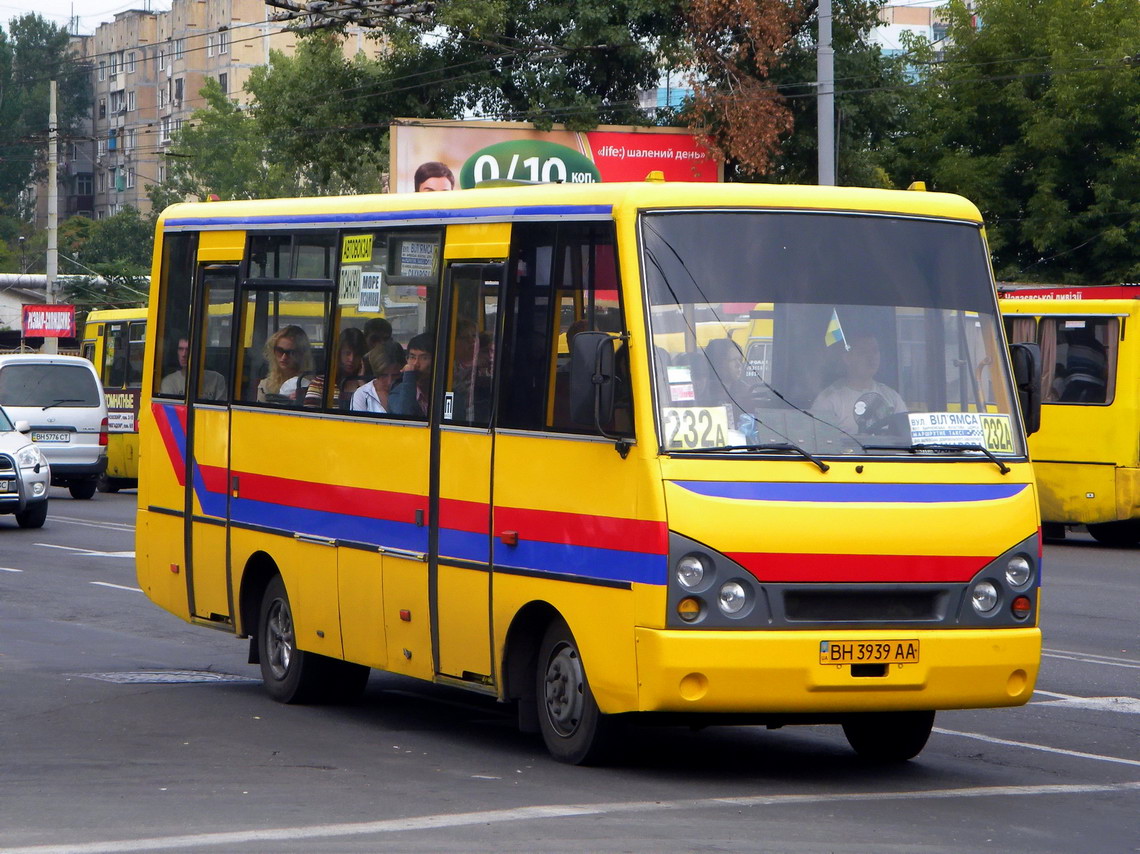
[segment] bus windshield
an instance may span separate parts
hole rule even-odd
[[[1005,360],[985,247],[977,224],[868,214],[735,211],[647,212],[640,223],[651,332],[660,446],[665,452],[796,452],[811,455],[887,455],[938,454],[1023,456],[1024,446]]]

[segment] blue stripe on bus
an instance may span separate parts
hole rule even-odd
[[[537,541],[520,541],[518,545],[508,547],[496,544],[495,555],[495,567],[551,572],[589,578],[657,585],[665,585],[667,578],[668,560],[665,554],[633,552]]]
[[[207,216],[172,218],[165,221],[165,227],[212,226],[222,225],[236,227],[259,225],[297,225],[322,223],[348,225],[359,223],[393,221],[483,219],[546,216],[612,215],[612,204],[598,205],[547,205],[505,206],[480,208],[379,211],[355,213],[251,215],[239,216]]]
[[[1016,496],[1029,487],[1025,484],[872,484],[848,483],[793,483],[674,481],[675,484],[691,492],[710,497],[741,500],[795,502],[848,503],[957,503],[999,500]]]

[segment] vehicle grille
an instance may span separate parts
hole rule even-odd
[[[0,471],[13,471],[15,468],[14,460],[10,457],[0,454]]]
[[[905,591],[893,590],[818,591],[804,590],[785,590],[783,598],[785,617],[790,621],[831,622],[868,622],[927,621],[939,619],[942,615],[940,606],[941,592],[914,590]]]

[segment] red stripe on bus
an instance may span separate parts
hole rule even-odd
[[[760,553],[736,553],[728,552],[728,556],[739,563],[762,582],[837,582],[860,583],[897,582],[967,582],[993,558],[985,556],[896,555]]]
[[[161,404],[152,404],[152,413],[178,482],[179,486],[185,486],[185,468],[183,456],[168,419],[168,410],[172,408],[176,410],[183,407],[171,407]],[[183,435],[185,435],[185,416],[183,411],[180,416],[183,428]]]
[[[303,509],[345,513],[349,515],[409,523],[415,522],[415,510],[427,510],[427,498],[419,495],[348,486],[343,486],[234,471],[230,474],[237,479],[237,494],[239,498]],[[224,492],[225,486],[224,479],[221,486]]]
[[[517,531],[520,540],[526,540],[603,548],[642,553],[664,554],[668,551],[666,523],[646,520],[509,507],[496,507],[495,527],[496,533],[506,530]]]

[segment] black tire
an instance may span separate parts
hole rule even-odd
[[[912,712],[871,712],[852,715],[843,724],[843,731],[850,745],[862,759],[879,763],[895,763],[910,760],[919,754],[927,742],[932,730],[935,714],[932,710]]]
[[[70,483],[68,488],[72,498],[78,500],[89,500],[95,495],[97,486],[97,481],[93,479]]]
[[[48,504],[48,500],[27,504],[25,509],[14,514],[19,527],[32,529],[41,528],[44,524],[47,516]]]
[[[536,698],[539,727],[548,751],[556,760],[570,764],[597,764],[609,757],[612,749],[617,723],[601,713],[592,694],[577,644],[565,621],[560,618],[549,625],[541,643],[536,671]]]
[[[1086,525],[1089,533],[1097,542],[1103,545],[1119,548],[1128,548],[1137,546],[1140,542],[1140,519],[1118,521]]]
[[[121,487],[121,482],[116,478],[103,474],[98,479],[96,483],[97,491],[101,493],[117,493]]]
[[[285,586],[280,576],[275,576],[267,586],[260,605],[257,628],[258,651],[263,682],[267,691],[273,699],[286,704],[299,704],[323,702],[347,702],[357,699],[363,691],[369,675],[369,668],[298,649],[291,608]]]

